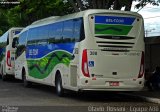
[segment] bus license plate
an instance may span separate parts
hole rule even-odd
[[[119,82],[109,82],[109,85],[112,86],[119,86]]]

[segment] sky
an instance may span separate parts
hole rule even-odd
[[[139,13],[143,16],[144,20],[145,30],[145,35],[146,37],[155,36],[160,36],[160,5],[158,6],[154,6],[150,4],[148,4],[143,8],[141,10],[139,9],[135,9],[134,7],[135,3],[133,3],[132,11],[138,12]]]

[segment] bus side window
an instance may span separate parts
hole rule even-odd
[[[63,22],[59,22],[54,24],[55,26],[55,43],[63,43],[62,30],[63,26]]]
[[[37,33],[36,31],[37,35],[35,39],[36,40],[38,45],[47,44],[48,42],[49,29],[49,25],[44,25],[46,26],[41,26],[37,28]]]
[[[75,41],[78,42],[84,40],[85,37],[84,32],[84,28],[83,19],[81,18],[77,18],[79,19],[75,19],[74,22],[74,33]]]
[[[66,43],[75,42],[75,38],[73,37],[73,33],[74,29],[73,20],[67,20],[69,21],[64,21],[63,30],[63,42]]]
[[[49,27],[49,41],[48,39],[49,44],[54,43],[55,43],[55,29],[56,31],[54,24],[50,24]]]
[[[30,45],[37,44],[38,40],[37,42],[37,36],[38,38],[37,33],[37,29],[36,28],[32,28],[30,29],[29,29],[28,33],[27,44]]]
[[[21,55],[25,50],[26,45],[25,47],[27,35],[27,31],[23,33],[19,36],[18,40],[18,44],[17,48],[16,53],[17,56],[15,57],[17,57]]]

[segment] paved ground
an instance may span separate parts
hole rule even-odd
[[[160,91],[149,91],[146,89],[143,90],[143,91],[131,93],[130,95],[136,96],[141,98],[149,102],[156,103],[160,105]]]
[[[106,111],[108,112],[113,111],[117,112],[116,108],[117,109],[126,109],[123,111],[130,112],[137,112],[133,110],[139,108],[146,109],[148,110],[144,112],[158,112],[160,111],[159,104],[148,102],[144,99],[136,96],[133,95],[136,95],[134,92],[132,96],[131,93],[125,94],[121,93],[120,94],[116,93],[110,93],[106,92],[102,93],[92,93],[94,92],[87,93],[83,93],[79,94],[74,92],[70,92],[64,97],[58,97],[55,93],[55,88],[47,86],[34,84],[31,88],[24,88],[21,82],[16,80],[15,82],[15,80],[4,82],[0,79],[0,103],[1,107],[0,108],[0,112],[10,112],[5,110],[9,109],[13,111],[13,110],[20,112],[54,112],[53,110],[60,112],[62,111],[66,112],[66,110],[76,112],[94,111],[94,109],[100,109],[97,111]],[[148,109],[151,107],[152,111]],[[136,111],[138,112],[143,112],[143,111]],[[153,107],[154,109],[156,111],[153,111]]]

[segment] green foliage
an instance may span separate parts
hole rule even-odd
[[[0,34],[1,36],[4,32],[5,31],[9,30],[8,29],[9,23],[8,22],[8,18],[6,14],[6,11],[1,9],[0,10]]]
[[[160,0],[159,0],[155,2],[155,0],[100,0],[102,1],[98,0],[5,0],[6,1],[18,1],[21,3],[18,5],[8,4],[0,4],[0,35],[1,35],[11,27],[15,27],[17,26],[24,27],[30,24],[35,21],[46,17],[53,16],[59,16],[64,15],[69,13],[73,13],[75,10],[76,7],[78,11],[81,8],[77,7],[79,6],[83,7],[83,9],[93,8],[97,8],[110,9],[112,6],[113,8],[113,9],[121,9],[122,6],[126,6],[127,8],[125,9],[130,10],[132,2],[130,1],[139,1],[139,4],[137,4],[137,8],[145,6],[145,4],[150,3],[154,5],[160,3]],[[86,4],[82,4],[84,3],[78,5],[79,2],[80,4],[80,1],[85,1]],[[66,1],[74,1],[74,3],[68,2]],[[116,5],[116,7],[114,8],[114,5]],[[72,6],[75,5],[75,7]]]
[[[136,6],[136,8],[144,7],[145,5],[149,3],[153,5],[158,5],[160,2],[160,0],[65,0],[65,1],[70,3],[76,12],[88,9],[106,9],[121,10],[123,6],[125,9],[125,11],[130,11],[131,9],[132,3],[133,1],[137,1],[139,2]]]
[[[7,5],[0,5],[0,33],[4,33],[6,31],[11,27],[16,27],[21,26],[19,27],[24,27],[30,24],[35,21],[46,17],[53,16],[59,16],[73,12],[73,10],[68,3],[63,3],[63,0],[17,0],[21,3],[20,4],[13,7],[7,7]]]
[[[141,7],[143,7],[150,3],[151,4],[154,6],[155,4],[156,6],[159,5],[160,1],[160,0],[132,0],[134,1],[138,1],[139,3],[134,7],[138,9]]]

